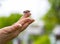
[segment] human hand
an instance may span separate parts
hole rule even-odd
[[[24,30],[26,29],[24,28],[27,28],[34,20],[35,19],[28,18],[31,14],[29,10],[25,10],[27,11],[24,11],[24,15],[21,17],[22,18],[17,21],[17,22],[10,26],[2,28],[1,30],[0,28],[0,44],[5,44],[9,41],[18,36],[18,34]]]

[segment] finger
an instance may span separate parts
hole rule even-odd
[[[23,15],[24,14],[21,18],[21,19],[29,17],[31,14],[29,10],[25,10],[27,11],[23,11]]]
[[[23,25],[22,31],[28,27],[32,22],[34,22],[33,18],[32,20]]]
[[[32,20],[26,23],[25,24],[22,28],[22,29],[20,29],[14,32],[10,38],[8,39],[16,38],[14,37],[18,36],[21,31],[23,31],[23,28],[24,29],[35,20],[31,19]]]
[[[32,20],[24,24],[25,25],[21,28],[23,29],[19,29],[15,32],[18,34],[24,30],[24,29],[28,27],[28,25],[29,25],[33,22],[35,21],[32,19],[30,19]]]
[[[26,18],[24,19],[23,19],[17,22],[18,23],[22,25],[22,26],[27,22],[31,21],[31,18]]]

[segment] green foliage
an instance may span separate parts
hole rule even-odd
[[[55,10],[51,9],[43,18],[43,19],[45,23],[45,25],[44,30],[45,28],[47,32],[53,29],[54,27],[58,22],[59,21],[57,17],[56,18],[56,14]]]
[[[38,35],[30,35],[29,38],[29,40],[31,40],[35,42],[37,39],[40,39],[38,38],[42,36]]]
[[[55,7],[60,5],[60,0],[48,0],[52,6],[53,5]]]
[[[0,17],[0,28],[1,28],[12,25],[13,23],[17,22],[20,17],[21,19],[22,14],[14,13],[13,13],[8,17],[5,16],[6,17],[1,16],[3,17]]]
[[[47,14],[43,17],[44,23],[45,21],[45,25],[44,29],[46,29],[46,32],[52,31],[52,30],[55,26],[56,24],[60,24],[60,0],[49,0],[50,4],[52,5],[50,9]]]
[[[7,20],[7,17],[0,17],[0,28],[4,27],[7,23],[6,24]]]
[[[48,35],[42,35],[44,36],[40,36],[38,39],[37,38],[33,44],[50,44],[50,39],[49,41]]]

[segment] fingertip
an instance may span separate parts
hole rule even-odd
[[[24,12],[23,10],[24,18],[25,18],[30,16],[31,14],[29,10],[25,10]]]

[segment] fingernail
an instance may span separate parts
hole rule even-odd
[[[24,10],[26,11],[23,11],[23,13],[27,13],[31,11],[28,10]]]

